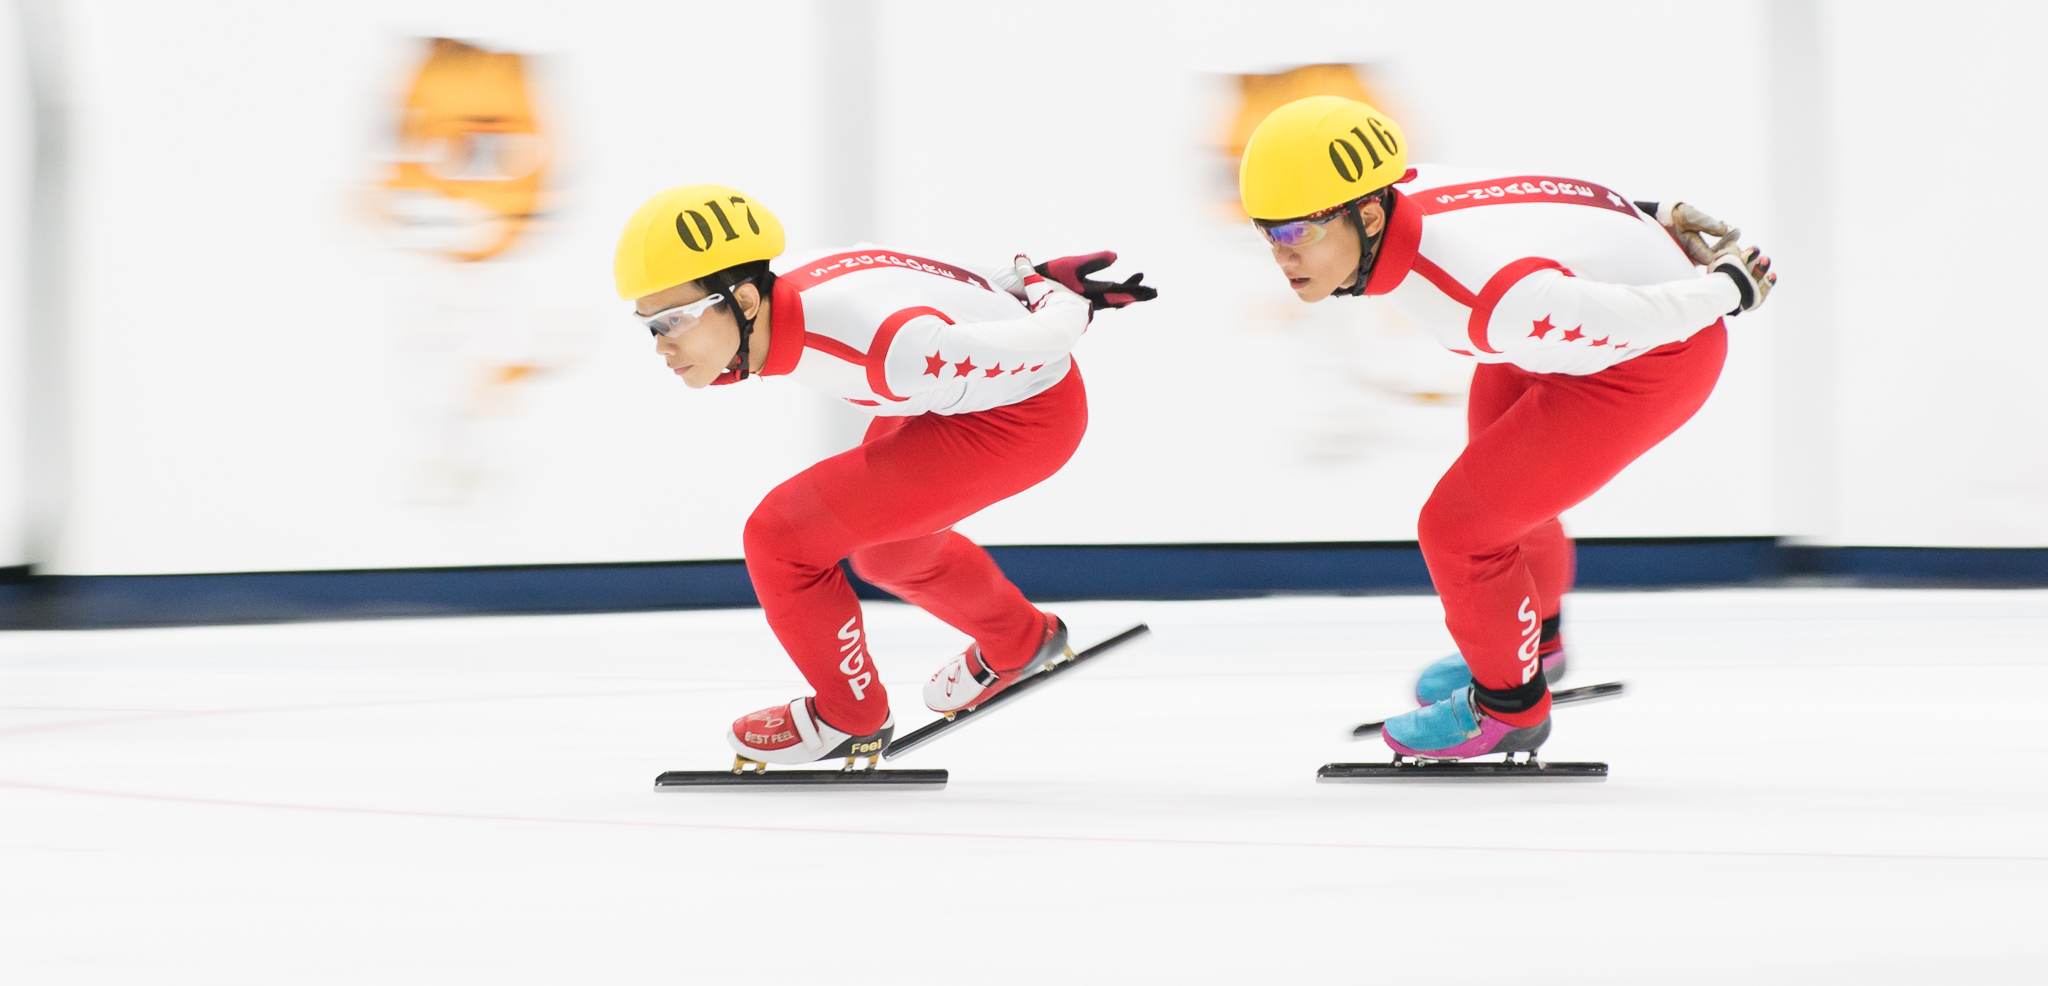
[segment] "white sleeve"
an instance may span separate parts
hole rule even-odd
[[[981,277],[997,289],[1005,292],[1020,301],[1028,301],[1026,290],[1014,264],[993,265],[958,263],[954,265]]]
[[[1508,288],[1493,307],[1486,323],[1486,340],[1493,351],[1515,356],[1566,347],[1605,347],[1642,350],[1682,340],[1711,325],[1740,304],[1740,291],[1726,274],[1704,273],[1699,277],[1651,285],[1628,285],[1594,281],[1573,276],[1555,265],[1532,271]]]
[[[951,317],[935,309],[925,309],[895,327],[884,361],[888,388],[897,395],[906,396],[948,385],[957,377],[978,371],[992,377],[1004,372],[1032,370],[1066,355],[1080,339],[1089,325],[1090,305],[1086,299],[1063,288],[1047,292],[1039,309],[1019,318],[978,322],[954,322]]]

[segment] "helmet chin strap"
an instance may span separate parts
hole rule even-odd
[[[734,360],[727,368],[736,372],[736,380],[745,380],[751,375],[750,358],[750,343],[755,316],[746,315],[742,310],[737,295],[737,286],[752,283],[750,279],[725,286],[726,305],[732,313],[738,328],[740,340]],[[757,303],[756,316],[760,312]]]
[[[1383,191],[1373,193],[1372,199],[1382,202],[1384,216],[1379,233],[1368,237],[1365,231],[1361,213],[1365,198],[1355,202],[1345,213],[1360,241],[1360,255],[1358,268],[1351,286],[1336,288],[1332,294],[1355,297],[1363,295],[1377,257],[1378,249],[1390,223],[1393,200]]]

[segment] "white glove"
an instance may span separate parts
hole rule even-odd
[[[1680,202],[1655,207],[1655,218],[1678,243],[1695,265],[1710,266],[1710,261],[1718,254],[1733,247],[1740,235],[1740,231],[1690,205]],[[1712,245],[1706,244],[1701,233],[1719,238]]]
[[[1738,242],[1740,231],[1692,206],[1680,202],[1663,205],[1637,202],[1638,207],[1651,212],[1695,264],[1726,275],[1735,282],[1741,297],[1738,307],[1726,314],[1736,315],[1759,307],[1778,278],[1769,271],[1770,261],[1757,247],[1743,248]],[[1702,234],[1718,238],[1709,245]]]
[[[1742,296],[1738,308],[1727,313],[1731,315],[1752,311],[1761,305],[1776,282],[1777,275],[1769,271],[1771,260],[1755,247],[1743,247],[1731,243],[1711,257],[1706,265],[1712,272],[1724,274],[1734,281]]]

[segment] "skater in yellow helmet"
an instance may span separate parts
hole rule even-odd
[[[813,694],[739,718],[726,734],[743,767],[880,754],[893,734],[893,716],[856,598],[839,565],[848,559],[863,578],[926,610],[973,638],[971,646],[941,667],[923,689],[926,705],[948,715],[988,699],[1067,652],[1065,624],[1028,602],[983,549],[952,529],[959,520],[1046,480],[1070,458],[1087,426],[1086,394],[1070,351],[1090,325],[1092,313],[1152,297],[1137,277],[1115,284],[1086,276],[1115,260],[1109,253],[982,268],[874,246],[786,255],[783,225],[760,201],[729,186],[702,184],[672,188],[651,198],[628,219],[614,254],[616,285],[668,369],[692,388],[785,376],[874,416],[861,446],[813,465],[770,492],[744,526],[747,569],[770,626],[813,688]]]
[[[1761,252],[1739,245],[1737,232],[1683,203],[1634,202],[1599,182],[1530,171],[1486,171],[1410,163],[1407,139],[1391,117],[1363,101],[1319,95],[1280,106],[1254,130],[1241,161],[1243,206],[1271,246],[1273,260],[1302,302],[1361,295],[1382,296],[1417,327],[1476,364],[1468,407],[1468,446],[1433,491],[1419,518],[1418,537],[1459,652],[1425,669],[1415,689],[1420,709],[1388,720],[1381,734],[1398,754],[1440,760],[1536,749],[1549,734],[1550,681],[1565,671],[1559,604],[1572,582],[1573,547],[1557,519],[1682,425],[1704,403],[1718,378],[1728,340],[1723,318],[1756,309],[1777,279]]]
[[[767,349],[753,349],[754,328],[774,278],[769,262],[785,250],[785,233],[779,220],[771,211],[733,189],[722,185],[700,184],[673,187],[649,199],[629,219],[614,254],[615,281],[622,300],[650,299],[656,310],[643,312],[660,347],[687,348],[685,367],[669,362],[692,388],[745,379],[757,371]],[[688,331],[699,322],[709,322],[705,332]],[[665,302],[688,299],[685,305],[670,305]]]
[[[1406,139],[1394,121],[1365,103],[1336,96],[1316,96],[1280,106],[1262,122],[1247,146],[1239,179],[1242,206],[1277,249],[1285,246],[1310,263],[1296,266],[1289,281],[1305,301],[1315,301],[1332,294],[1361,295],[1385,230],[1392,185],[1403,180],[1408,172]],[[1328,236],[1334,224],[1340,238],[1322,250],[1305,249]]]

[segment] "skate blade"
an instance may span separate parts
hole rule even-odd
[[[668,771],[659,775],[653,784],[656,792],[706,788],[747,789],[780,789],[829,787],[875,789],[943,789],[950,778],[946,769],[865,769],[857,770],[791,769],[787,770],[707,771]]]
[[[1625,691],[1625,682],[1615,681],[1553,691],[1553,705],[1568,705],[1583,704],[1622,697]]]
[[[1529,760],[1517,762],[1417,761],[1406,760],[1399,762],[1357,763],[1328,763],[1317,771],[1317,782],[1407,781],[1604,781],[1608,774],[1608,764],[1596,762],[1558,762]]]

